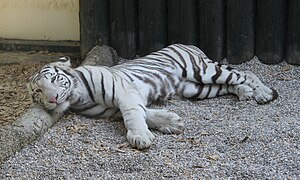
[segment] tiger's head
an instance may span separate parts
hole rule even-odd
[[[27,84],[30,96],[32,102],[44,105],[47,109],[51,110],[56,109],[57,105],[61,104],[67,100],[70,95],[72,91],[76,86],[76,79],[74,71],[71,67],[70,58],[64,58],[66,57],[58,59],[61,61],[48,64],[43,66],[41,70],[29,78],[29,82]]]

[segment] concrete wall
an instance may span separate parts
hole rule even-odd
[[[77,41],[80,39],[79,12],[79,0],[0,0],[0,38],[11,39],[39,40],[70,40]]]

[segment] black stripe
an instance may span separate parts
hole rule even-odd
[[[123,88],[124,90],[125,88],[123,80],[124,81],[125,81],[129,84],[131,84],[129,80],[128,82],[128,79],[124,78],[124,75],[123,77],[121,73],[121,75],[117,72],[115,70],[115,74],[114,72],[112,72],[113,76],[118,77]],[[121,69],[113,69],[116,70],[124,74],[129,77],[131,81],[134,81],[134,79],[133,79],[128,75],[124,72],[122,71],[119,70]],[[118,80],[116,77],[116,82]],[[114,65],[113,67],[115,67]]]
[[[125,89],[125,88],[124,84],[123,79],[120,79],[121,82],[120,82],[122,86],[123,89]]]
[[[146,76],[150,76],[151,79],[153,76],[159,80],[163,83],[163,80],[161,76],[159,75],[161,74],[165,75],[170,74],[163,71],[164,72],[162,72],[156,69],[158,72],[159,73],[156,73],[152,71],[148,71],[140,69],[135,69],[132,71],[136,71],[135,72],[131,74],[134,74],[135,73],[144,75],[144,77]]]
[[[170,84],[171,82],[171,87],[175,87],[175,80],[173,76],[171,74],[167,74],[166,77],[166,81],[167,79]]]
[[[203,53],[200,49],[198,50],[194,50],[199,53],[196,54],[193,50],[192,52],[191,48],[181,44],[175,44],[176,46],[181,48],[192,54],[194,54],[198,57],[199,57],[199,66],[201,61],[202,63],[202,69],[204,74],[206,74],[206,71],[208,67],[206,63],[203,58],[204,57],[200,55]]]
[[[146,111],[146,110],[143,105],[139,104],[137,105],[140,106],[144,111],[145,113]]]
[[[185,67],[182,66],[175,58],[168,54],[161,51],[160,52],[160,53],[166,56],[171,59],[177,64],[179,65],[183,72],[182,73],[182,77],[185,78],[187,77],[187,72],[185,68]]]
[[[138,75],[133,73],[132,75],[136,77],[138,79],[142,81],[144,81],[144,79]]]
[[[165,69],[166,66],[162,66],[155,68],[157,67],[148,66],[143,68],[146,68],[144,69],[131,69],[134,71],[138,71],[139,73],[143,73],[144,75],[144,73],[148,75],[157,75],[157,77],[159,73],[160,74],[167,75],[171,73],[166,70]],[[136,67],[139,68],[141,67]]]
[[[184,68],[188,67],[187,66],[186,62],[184,58],[180,52],[176,49],[173,47],[169,47],[169,49],[171,49],[174,53],[175,51],[175,53],[181,60],[184,65]],[[182,50],[184,50],[182,48],[178,47],[179,48]]]
[[[191,99],[195,99],[199,97],[201,94],[203,90],[204,86],[202,85],[198,85],[198,87],[197,85],[198,89],[197,93],[192,96]]]
[[[58,69],[55,65],[54,68],[54,69],[56,73],[58,73]]]
[[[86,68],[86,70],[90,75],[90,80],[91,80],[94,92],[95,93],[96,93],[95,86],[93,79],[93,75],[90,69],[89,69],[85,67],[83,67],[85,70]]]
[[[145,57],[151,56],[149,55],[159,56],[163,57],[161,53],[160,55],[160,52],[156,52],[158,51],[154,52],[153,52],[146,56]],[[144,57],[143,57],[143,58],[144,58]]]
[[[185,45],[179,44],[175,44],[173,45],[181,49],[186,51],[187,52],[192,53],[190,54],[195,54],[194,51],[198,52],[199,54],[200,52],[198,48],[197,47],[197,51],[196,49],[192,49],[192,48]]]
[[[205,97],[205,99],[207,99],[211,91],[212,87],[212,85],[209,85],[209,88],[207,93]]]
[[[148,100],[153,99],[152,95],[155,94],[153,95],[157,95],[158,91],[158,88],[156,83],[149,78],[145,76],[141,77],[138,75],[133,73],[132,75],[134,76],[141,81],[142,81],[147,84],[150,84],[151,88],[152,86],[154,90],[154,92],[151,96],[148,96]],[[154,80],[156,79],[154,78],[153,78]],[[150,93],[148,94],[150,95]]]
[[[161,86],[160,93],[160,97],[164,99],[167,95],[167,88],[165,86]]]
[[[153,66],[158,67],[167,66],[165,65],[169,64],[173,62],[169,59],[166,59],[160,57],[159,56],[159,60],[158,57],[154,58],[155,57],[146,57],[148,56],[145,57],[137,60],[133,60],[125,64],[127,69],[127,67],[136,67],[138,63],[138,66]],[[166,62],[165,60],[166,60],[168,61]],[[173,63],[174,65],[174,62]]]
[[[226,69],[230,71],[232,71],[234,68],[227,66]]]
[[[144,78],[143,81],[144,82],[151,85],[154,89],[154,94],[156,95],[158,91],[157,90],[157,86],[155,82],[154,82],[149,78]]]
[[[152,65],[154,60],[157,64],[163,65],[161,66],[165,66],[166,62],[168,64],[168,63],[172,63],[170,64],[174,65],[174,62],[171,60],[166,58],[160,57],[156,58],[145,56],[147,57],[142,58],[144,59],[139,59],[141,60],[145,59],[146,60],[151,60],[150,64],[151,63]],[[167,62],[165,61],[169,61]]]
[[[230,74],[227,78],[225,82],[225,84],[229,84],[229,83],[232,78],[233,73],[230,73]]]
[[[241,82],[242,85],[247,79],[247,76],[245,74],[244,76],[244,81]]]
[[[88,91],[90,97],[93,102],[95,102],[93,93],[92,92],[87,80],[84,76],[84,75],[81,71],[77,70],[75,70],[83,82]]]
[[[215,66],[215,69],[216,73],[213,77],[212,75],[212,82],[215,83],[216,83],[217,79],[219,78],[222,73],[222,71],[219,66]]]
[[[126,73],[127,72],[121,71],[119,71],[129,78],[131,82],[134,81],[131,76]],[[119,76],[121,79],[123,78]]]
[[[112,79],[112,84],[113,82],[112,86],[113,84],[112,91],[112,103],[114,103],[115,97],[115,82],[113,76]]]
[[[203,84],[202,77],[200,74],[201,73],[200,69],[195,60],[194,56],[190,53],[187,54],[189,54],[193,69],[194,74],[194,78],[200,83]]]
[[[202,66],[203,74],[206,74],[206,69],[207,71],[208,66],[204,60],[203,61],[203,57],[199,56],[199,58],[200,58],[202,62]]]
[[[154,70],[157,71],[158,71],[162,73],[169,73],[169,72],[165,70],[166,65],[160,65],[144,64],[138,64],[138,67],[137,65],[133,65],[133,66],[128,68],[128,69],[133,70],[140,70],[150,72],[152,73]]]
[[[101,82],[102,96],[104,104],[106,104],[105,102],[106,90],[105,92],[104,81],[104,77],[102,71],[101,74]]]
[[[51,70],[47,69],[43,69],[39,72],[40,74],[45,73]],[[51,67],[46,67],[46,68],[50,68]],[[53,68],[51,68],[51,69],[52,69]]]
[[[237,76],[237,82],[241,77],[241,75],[240,74],[236,74]]]
[[[219,85],[218,92],[217,90],[216,96],[219,96],[221,91],[222,90],[224,85]]]

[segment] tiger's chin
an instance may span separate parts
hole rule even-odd
[[[54,110],[57,106],[57,104],[55,103],[44,103],[44,106],[49,110]]]

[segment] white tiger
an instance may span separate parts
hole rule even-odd
[[[147,108],[149,105],[158,101],[164,101],[172,98],[176,96],[183,98],[194,99],[205,99],[227,94],[234,94],[238,96],[240,100],[245,100],[253,98],[260,104],[267,103],[279,97],[276,91],[267,87],[251,72],[240,72],[224,65],[212,62],[201,50],[194,46],[190,46],[179,44],[173,44],[159,51],[138,59],[128,61],[125,63],[111,67],[97,66],[82,66],[72,69],[69,61],[65,62],[58,62],[47,64],[37,73],[31,77],[28,87],[33,102],[39,103],[43,104],[46,108],[53,111],[53,115],[61,117],[68,108],[76,113],[91,116],[109,117],[122,116],[127,130],[127,139],[133,147],[140,149],[149,148],[153,142],[154,136],[148,129],[156,129],[165,133],[180,133],[184,128],[183,122],[177,114],[163,110],[156,110]]]

